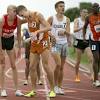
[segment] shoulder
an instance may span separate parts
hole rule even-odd
[[[43,14],[39,12],[34,12],[34,15],[38,18],[40,18],[38,19],[44,18]]]
[[[79,18],[75,18],[74,21],[74,22],[78,22],[79,20]]]
[[[53,16],[51,16],[47,19],[50,21],[53,21]]]
[[[70,18],[69,18],[65,16],[67,22],[70,22]]]

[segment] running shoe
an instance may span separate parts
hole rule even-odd
[[[26,97],[31,97],[36,95],[36,92],[32,90],[32,91],[24,95]]]
[[[93,82],[93,85],[96,87],[100,87],[100,83],[99,80],[95,80],[97,81]]]
[[[75,82],[79,82],[78,83],[80,82],[80,78],[79,75],[75,77]]]
[[[50,91],[48,95],[51,99],[52,98],[56,97],[56,93],[54,91]]]
[[[64,95],[64,90],[61,88],[59,88],[59,95]]]
[[[7,93],[6,90],[1,90],[1,97],[7,97]]]
[[[43,85],[43,83],[40,79],[38,82],[38,85]]]
[[[56,86],[54,88],[55,93],[58,94],[59,94],[59,88],[60,87]]]
[[[22,90],[16,90],[15,95],[18,96],[24,96],[24,94],[20,91]]]
[[[28,85],[28,80],[25,80],[24,85]]]

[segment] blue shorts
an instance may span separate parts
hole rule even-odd
[[[59,53],[62,57],[67,57],[68,53],[68,44],[66,43],[64,44],[54,44],[56,45],[51,48],[51,52],[55,52]]]

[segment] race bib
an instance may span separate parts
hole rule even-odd
[[[77,47],[78,42],[76,39],[74,42],[75,47],[76,45]]]
[[[97,33],[100,32],[100,24],[98,25],[96,25],[94,26],[95,30]]]
[[[92,50],[96,50],[96,45],[92,45]]]

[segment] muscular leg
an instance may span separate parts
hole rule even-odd
[[[29,72],[29,59],[26,59],[26,63],[25,74],[26,80],[28,80]]]
[[[39,64],[37,66],[37,76],[38,84],[41,85],[42,85],[42,77],[41,79],[42,73],[42,66],[41,62],[42,64],[42,59],[40,57]]]
[[[18,91],[18,78],[17,71],[15,63],[16,58],[15,60],[15,50],[13,49],[11,50],[7,50],[8,57],[9,57],[12,70],[13,75],[13,79],[16,91],[17,89]]]
[[[66,59],[66,57],[61,57],[61,64],[59,76],[58,82],[58,86],[61,87],[62,86],[63,76],[63,70]]]
[[[56,53],[52,53],[54,59],[56,64],[56,67],[54,72],[54,76],[55,86],[58,86],[59,72],[60,74],[61,61],[60,54]]]
[[[76,49],[76,60],[75,69],[76,77],[80,76],[79,75],[79,65],[81,60],[82,50],[81,50],[77,48]]]
[[[91,78],[93,81],[93,75],[94,77],[93,72],[93,55],[91,50],[90,47],[87,47],[85,50],[88,57],[90,69]]]
[[[37,66],[39,62],[39,58],[40,56],[39,55],[34,53],[30,53],[30,63],[29,67],[30,71],[31,82],[33,90],[35,91],[36,86],[37,74]]]
[[[0,80],[1,90],[4,90],[5,88],[5,57],[4,52],[0,50]]]
[[[54,88],[54,71],[53,71],[51,66],[49,66],[48,61],[50,53],[50,51],[46,49],[41,55],[43,64],[43,66],[47,74],[47,77],[49,81],[51,90],[55,89]]]
[[[25,44],[25,53],[26,63],[25,74],[26,80],[28,80],[29,72],[29,66],[30,60],[29,62],[30,49],[30,42],[29,42]]]
[[[100,59],[99,58],[99,52],[97,51],[93,51],[93,60],[94,58],[93,63],[94,76],[94,83],[97,79],[98,81],[98,64]]]

